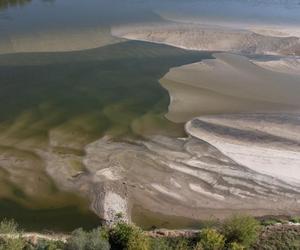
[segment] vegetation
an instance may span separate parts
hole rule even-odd
[[[286,225],[276,226],[263,228],[259,237],[256,242],[253,246],[253,249],[258,250],[271,250],[275,249],[286,250],[296,250],[300,249],[300,227],[298,226],[291,226],[287,224]]]
[[[44,240],[39,240],[35,246],[29,245],[27,242],[27,246],[24,248],[27,250],[59,250],[63,250],[65,248],[65,244],[64,243],[60,241]]]
[[[0,222],[0,234],[20,234],[21,232],[19,228],[19,226],[14,220],[10,220],[4,219],[4,220]]]
[[[300,216],[294,216],[296,217],[292,217],[291,220],[293,223],[300,223]]]
[[[11,220],[3,220],[0,224],[0,250],[269,250],[273,249],[288,250],[293,250],[300,249],[300,226],[294,226],[287,224],[279,226],[268,222],[262,222],[263,225],[267,224],[268,226],[260,226],[260,223],[254,218],[247,216],[236,215],[226,220],[218,226],[212,226],[202,229],[198,235],[186,237],[171,236],[151,237],[144,231],[135,225],[126,223],[120,220],[114,225],[109,228],[105,227],[100,227],[90,231],[86,231],[79,229],[73,231],[66,241],[51,239],[47,240],[41,239],[36,242],[33,242],[23,237],[23,233],[20,229],[17,223]],[[296,217],[290,220],[298,223],[298,218]]]
[[[21,250],[23,249],[25,245],[25,241],[22,237],[22,232],[19,228],[18,224],[14,221],[12,220],[8,220],[4,219],[0,224],[0,234],[4,234],[9,236],[5,237],[1,238],[0,246],[0,250]]]
[[[191,239],[180,237],[173,237],[168,238],[166,237],[162,237],[160,238],[153,238],[151,239],[150,250],[185,250],[192,249],[194,248],[193,243],[194,243],[193,239]]]
[[[89,232],[86,232],[80,228],[80,229],[75,230],[71,235],[67,242],[67,249],[70,250],[109,250],[110,248],[110,244],[109,244],[107,231],[103,228],[98,228],[93,230]]]
[[[200,234],[200,242],[196,245],[199,245],[196,247],[200,248],[200,247],[204,250],[220,250],[224,248],[225,244],[225,240],[223,235],[218,232],[214,229],[207,228],[207,229],[202,230]]]
[[[248,248],[257,240],[259,232],[260,227],[260,223],[255,219],[254,218],[249,216],[235,215],[224,222],[222,226],[222,232],[226,239],[226,243],[229,244],[235,242],[240,244],[247,248]]]
[[[238,243],[234,242],[232,242],[231,244],[230,242],[228,249],[233,250],[245,250],[245,247],[242,245]]]
[[[111,229],[110,234],[110,241],[112,245],[112,249],[116,249],[116,250],[120,249],[133,250],[146,250],[150,248],[150,240],[141,229],[134,225],[125,223],[126,222],[119,222]]]

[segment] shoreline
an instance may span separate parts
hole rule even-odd
[[[36,244],[39,240],[60,241],[64,243],[71,237],[71,233],[60,233],[52,232],[44,233],[33,231],[25,232],[15,233],[0,233],[0,239],[6,237],[4,238],[9,238],[14,239],[20,237],[34,244]],[[153,238],[172,238],[183,237],[192,238],[197,236],[201,231],[205,227],[198,229],[190,229],[186,228],[179,229],[175,229],[157,228],[149,230],[142,230],[146,235]],[[290,227],[295,227],[300,228],[300,223],[295,223],[287,220],[280,223],[280,218],[286,218],[286,216],[271,216],[270,219],[261,220],[260,218],[256,218],[259,222],[264,223],[264,222],[273,221],[273,224],[269,225],[262,225],[262,227],[268,229],[272,228],[285,227],[285,226]],[[278,222],[274,221],[278,220]]]

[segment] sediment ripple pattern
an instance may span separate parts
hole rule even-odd
[[[286,114],[249,114],[247,115],[211,116],[196,118],[186,124],[187,138],[174,138],[158,136],[138,141],[114,141],[105,137],[87,146],[84,163],[87,169],[88,175],[93,180],[94,186],[105,185],[106,193],[110,196],[103,199],[94,198],[93,207],[104,207],[106,201],[111,205],[105,213],[114,214],[114,206],[118,210],[122,209],[130,216],[132,204],[137,204],[153,211],[160,212],[170,215],[177,215],[193,218],[206,218],[212,216],[223,217],[235,211],[251,212],[256,215],[294,213],[300,206],[300,177],[298,168],[300,160],[299,153],[299,142],[296,134],[300,127],[299,120]],[[290,130],[286,137],[282,135],[284,130]],[[114,203],[109,198],[119,201]],[[103,195],[100,191],[96,196]]]

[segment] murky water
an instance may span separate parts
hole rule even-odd
[[[208,14],[220,1],[212,1],[206,5],[205,1],[155,0],[0,0],[0,219],[5,217],[14,218],[29,230],[37,230],[46,229],[62,231],[68,231],[80,226],[87,228],[94,227],[100,223],[99,218],[88,209],[89,201],[74,194],[60,183],[50,178],[48,166],[49,159],[45,158],[45,151],[60,155],[74,156],[65,175],[72,177],[85,170],[82,160],[85,153],[84,149],[86,145],[104,136],[140,138],[155,134],[174,136],[184,136],[183,125],[170,122],[164,116],[167,112],[170,99],[168,92],[158,82],[171,68],[212,58],[210,53],[187,51],[169,46],[127,40],[115,37],[110,32],[111,27],[148,23],[161,23],[169,22],[165,19],[202,21],[203,13]],[[153,220],[158,225],[172,227],[176,225],[188,226],[195,223],[184,218],[174,219],[175,223],[169,223],[170,218],[144,211],[138,210],[134,217],[139,224],[145,227],[151,226]],[[204,17],[208,20],[235,22],[242,17],[231,13],[241,13],[235,9],[241,8],[241,3],[237,0],[231,9],[224,14],[217,13]],[[266,17],[271,23],[278,15],[289,23],[299,22],[295,7],[290,11],[276,7],[275,12]],[[258,19],[262,17],[260,9],[255,5],[251,5],[250,11],[258,10]]]
[[[28,229],[71,230],[79,226],[92,227],[101,222],[93,213],[88,211],[88,201],[73,194],[61,190],[48,175],[45,169],[46,161],[39,152],[50,148],[58,153],[67,152],[79,157],[83,156],[85,145],[106,135],[117,137],[139,137],[157,133],[178,136],[184,135],[182,125],[169,122],[164,118],[169,102],[169,96],[166,90],[161,87],[158,80],[172,67],[194,62],[210,56],[209,54],[183,50],[172,47],[141,42],[116,41],[108,33],[100,34],[104,39],[110,37],[110,41],[97,48],[85,50],[80,49],[90,37],[80,37],[81,44],[76,51],[64,52],[54,52],[55,48],[59,48],[59,42],[48,52],[13,53],[17,51],[8,46],[7,53],[0,55],[0,167],[0,218],[11,217],[16,219]],[[78,30],[97,25],[107,29],[107,19],[118,20],[125,18],[129,22],[131,18],[140,19],[139,15],[122,15],[117,17],[96,15],[95,7],[100,3],[92,0],[82,6],[85,13],[90,13],[88,17],[77,15],[79,9],[72,11],[70,1],[40,1],[16,2],[12,5],[2,4],[0,45],[6,38],[19,37],[14,43],[15,48],[34,50],[25,38],[23,45],[21,37],[31,34],[33,40],[44,39],[37,35],[46,30],[54,36],[64,29],[70,31],[72,26],[79,24]],[[72,165],[74,172],[85,169],[80,160],[75,160]],[[49,21],[50,14],[55,12],[57,18],[53,23]],[[38,47],[47,50],[47,45]],[[142,18],[153,18],[149,14]],[[23,23],[19,20],[23,18],[27,20]],[[74,6],[78,6],[79,2],[74,2]]]

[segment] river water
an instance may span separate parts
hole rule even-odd
[[[91,228],[99,225],[101,221],[89,208],[89,201],[73,192],[59,180],[50,177],[51,167],[51,159],[45,158],[45,151],[68,157],[68,166],[55,175],[75,177],[86,170],[82,160],[85,154],[85,146],[105,136],[116,138],[140,138],[155,134],[177,137],[184,136],[183,124],[170,122],[164,116],[168,110],[170,99],[168,92],[158,82],[171,68],[212,58],[211,53],[182,50],[171,46],[121,39],[110,34],[111,27],[149,23],[153,24],[166,23],[172,20],[203,22],[203,18],[209,22],[215,21],[232,24],[244,18],[246,26],[254,20],[266,19],[265,24],[273,23],[276,15],[276,25],[291,25],[299,23],[297,4],[293,1],[284,4],[276,3],[268,15],[263,16],[261,5],[268,11],[270,1],[256,1],[257,4],[246,3],[246,9],[240,1],[229,1],[233,4],[229,8],[225,1],[183,1],[104,0],[0,0],[0,219],[5,217],[14,218],[27,229],[34,230],[46,229],[60,231],[69,231],[78,227]],[[239,10],[249,9],[243,16]],[[225,8],[226,12],[220,13],[216,10]],[[148,224],[137,218],[140,224]]]

